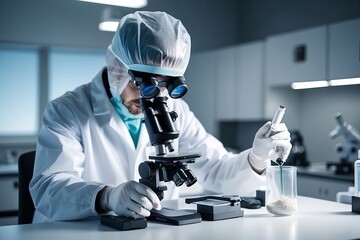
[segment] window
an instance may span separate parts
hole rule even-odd
[[[0,46],[0,143],[21,142],[34,142],[38,133],[43,109],[47,102],[73,89],[82,84],[90,82],[96,75],[106,64],[104,50],[84,49],[59,49],[61,48],[39,51],[40,47],[33,46],[3,45]],[[45,72],[49,73],[41,75]]]
[[[96,75],[105,65],[105,52],[99,51],[71,50],[57,49],[59,50],[51,50],[49,54],[49,100],[55,99],[63,94],[67,91],[71,91],[80,85],[90,82]]]
[[[39,100],[38,96],[39,62],[39,55],[37,50],[23,49],[0,48],[0,136],[29,135],[34,135],[38,130]]]

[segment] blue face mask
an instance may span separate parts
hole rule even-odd
[[[122,119],[127,127],[134,143],[135,147],[137,147],[139,137],[141,128],[143,115],[142,114],[136,115],[131,114],[128,109],[124,106],[121,99],[120,100],[113,97],[110,100],[116,111]]]

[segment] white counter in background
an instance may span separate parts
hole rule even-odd
[[[305,176],[317,177],[319,178],[335,180],[343,182],[348,182],[352,183],[354,182],[354,178],[353,173],[349,174],[336,174],[334,169],[332,168],[327,169],[326,163],[321,163],[323,164],[312,164],[311,166],[307,167],[297,167],[297,170],[298,174]]]
[[[18,173],[18,165],[16,164],[0,164],[0,176],[7,175],[16,175],[17,177]]]
[[[298,194],[304,196],[327,200],[334,201],[338,200],[337,199],[336,195],[340,192],[344,192],[348,191],[349,187],[354,186],[354,179],[353,174],[346,174],[342,175],[336,174],[334,170],[329,170],[326,166],[326,162],[321,164],[313,164],[308,167],[298,167],[297,170],[298,176],[297,180],[298,190]]]

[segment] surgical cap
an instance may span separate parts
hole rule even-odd
[[[139,11],[132,14],[129,14],[122,18],[107,52],[107,63],[109,74],[110,89],[114,97],[120,95],[128,82],[131,78],[128,74],[128,69],[166,76],[182,76],[186,69],[190,58],[191,42],[190,36],[180,20],[176,19],[165,12],[155,12]]]

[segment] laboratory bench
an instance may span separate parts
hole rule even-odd
[[[353,186],[353,175],[338,175],[333,171],[326,169],[326,164],[313,164],[309,167],[298,167],[297,171],[298,191],[299,195],[327,200],[336,201],[336,194],[339,192],[346,192],[350,186]],[[18,198],[18,169],[17,164],[0,164],[0,187],[2,190],[2,196],[7,196],[0,198],[0,226],[4,225],[17,224]],[[199,191],[194,192],[199,194]]]
[[[294,240],[299,239],[309,240],[316,239],[356,239],[360,238],[360,228],[359,226],[360,214],[351,213],[351,205],[330,201],[299,196],[298,199],[298,210],[294,215],[288,216],[275,216],[267,212],[265,206],[258,209],[244,209],[244,216],[230,219],[215,221],[203,221],[199,223],[178,226],[165,224],[160,222],[156,222],[148,221],[147,228],[127,231],[119,231],[100,224],[99,219],[46,223],[4,226],[0,227],[0,239],[22,240],[23,239],[32,240],[53,239],[51,240],[92,239],[155,239],[159,240],[164,239],[184,240],[199,239],[215,240],[222,239],[290,239]],[[183,209],[188,208],[192,209],[196,206],[193,204],[185,204],[184,199],[176,201],[169,201],[162,204],[164,206]]]

